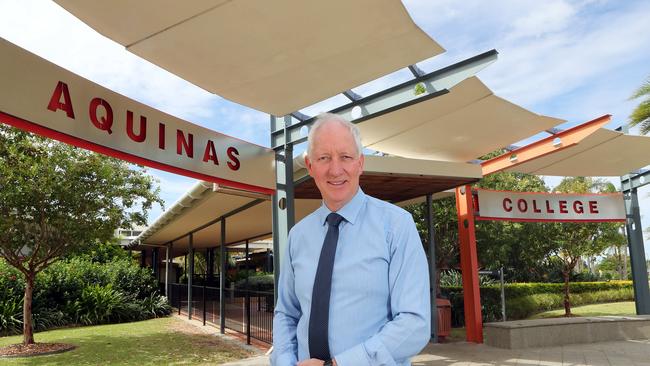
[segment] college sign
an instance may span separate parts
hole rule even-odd
[[[0,122],[91,150],[138,164],[220,184],[234,188],[269,194],[273,192],[275,187],[274,154],[272,150],[219,133],[185,121],[147,106],[100,86],[24,50],[0,38]]]
[[[623,197],[621,193],[609,194],[567,194],[551,193],[496,191],[479,189],[476,194],[478,198],[476,220],[539,221],[572,222],[592,222],[625,221],[626,217],[624,207]]]

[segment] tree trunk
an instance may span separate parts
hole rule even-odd
[[[572,315],[571,312],[570,298],[569,281],[569,277],[571,272],[570,270],[566,270],[561,273],[563,273],[564,283],[564,299],[565,317],[568,317]]]
[[[25,276],[25,291],[24,295],[23,318],[23,332],[24,336],[23,340],[23,344],[26,345],[34,344],[34,339],[32,321],[32,303],[34,283],[35,275],[31,273]]]

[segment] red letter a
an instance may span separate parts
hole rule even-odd
[[[73,119],[75,118],[72,104],[67,84],[66,84],[61,81],[59,81],[52,95],[51,99],[47,108],[52,111],[60,109],[65,111],[68,117]],[[60,102],[62,93],[64,100],[63,104],[61,101]]]
[[[219,165],[219,164],[213,141],[209,140],[208,141],[205,150],[203,160],[204,162],[208,162],[210,159],[215,165]]]

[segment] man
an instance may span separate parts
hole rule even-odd
[[[323,205],[294,226],[289,234],[288,249],[282,260],[273,328],[274,348],[271,360],[274,366],[338,365],[343,366],[384,365],[410,365],[409,358],[420,352],[430,338],[430,308],[428,270],[424,251],[411,215],[403,209],[364,194],[358,185],[364,162],[360,135],[356,126],[336,115],[324,114],[318,117],[308,136],[308,150],[305,163],[323,198]]]

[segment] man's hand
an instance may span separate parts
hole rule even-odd
[[[298,363],[297,366],[320,366],[324,365],[324,361],[319,359],[312,358],[312,359],[305,360]],[[338,365],[337,364],[335,360],[332,360],[332,365],[334,366]]]

